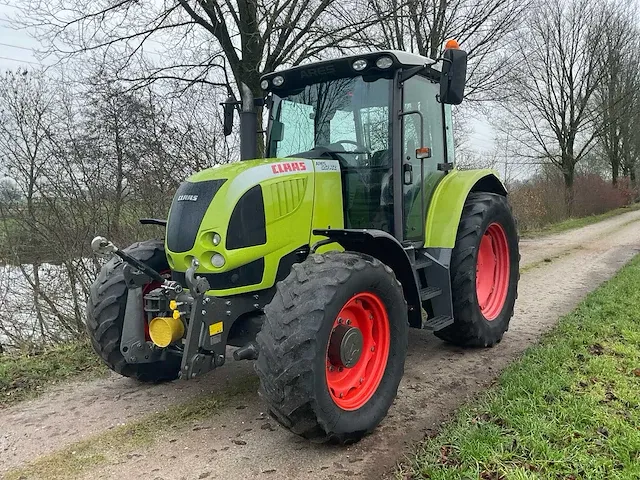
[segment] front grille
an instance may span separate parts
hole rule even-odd
[[[176,253],[189,251],[193,248],[202,220],[214,196],[226,181],[224,178],[199,182],[185,182],[180,185],[174,197],[171,207],[166,232],[168,250]]]
[[[230,271],[219,273],[211,273],[207,274],[197,273],[196,276],[202,276],[208,280],[211,289],[216,290],[221,290],[252,285],[261,284],[265,265],[264,258],[260,258]],[[185,273],[172,271],[172,279],[178,282],[186,288]]]
[[[298,208],[302,202],[306,189],[307,181],[306,177],[289,179],[274,183],[269,186],[272,201],[273,215],[274,220],[282,217],[292,212]]]

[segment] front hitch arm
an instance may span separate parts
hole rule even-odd
[[[125,262],[146,275],[151,279],[160,283],[163,288],[174,291],[177,294],[182,292],[182,286],[177,282],[166,279],[149,266],[116,247],[112,242],[101,236],[96,236],[91,243],[91,248],[96,254],[105,256],[111,254],[115,254]]]
[[[209,338],[209,333],[206,329],[208,324],[207,317],[211,315],[210,308],[211,298],[205,295],[211,286],[205,277],[196,276],[195,272],[199,265],[198,260],[194,258],[185,275],[186,282],[193,299],[193,303],[185,341],[180,374],[181,378],[191,379],[225,363],[224,344],[213,345],[214,352],[201,352],[200,348],[204,338]]]

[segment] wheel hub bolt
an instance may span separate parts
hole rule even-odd
[[[351,320],[349,319],[347,319],[346,324],[349,325],[351,324]]]
[[[333,366],[329,366],[329,371],[334,371],[334,367]]]
[[[344,394],[342,393],[340,393],[339,396],[341,398],[343,398]]]
[[[374,352],[375,351],[375,347],[373,345],[370,350],[372,351],[370,352]]]
[[[360,382],[361,385],[364,381],[364,378],[360,378],[359,382]]]
[[[342,324],[343,323],[343,319],[342,318],[338,318],[338,324]]]
[[[339,367],[338,371],[339,369],[339,372],[341,372],[343,371],[343,367]]]

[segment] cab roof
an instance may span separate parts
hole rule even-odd
[[[345,78],[359,76],[375,78],[392,78],[393,72],[401,68],[407,68],[421,66],[432,66],[437,62],[433,59],[409,52],[397,50],[382,50],[324,60],[277,71],[266,74],[261,77],[261,82],[268,85],[265,91],[272,91],[287,90],[318,82],[329,80],[335,78]],[[376,66],[376,62],[380,57],[391,57],[393,64],[384,70]],[[356,71],[353,67],[353,63],[361,58],[367,61],[367,66],[362,70]],[[277,86],[273,84],[274,77],[281,77],[285,80],[281,85]]]

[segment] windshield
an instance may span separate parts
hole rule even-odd
[[[372,159],[378,166],[390,157],[390,114],[389,110],[391,87],[391,80],[381,78],[371,82],[366,82],[360,77],[344,78],[308,85],[303,89],[282,97],[274,96],[272,115],[272,133],[269,148],[269,157],[279,157],[334,158],[340,160],[343,166],[363,167],[371,165]]]

